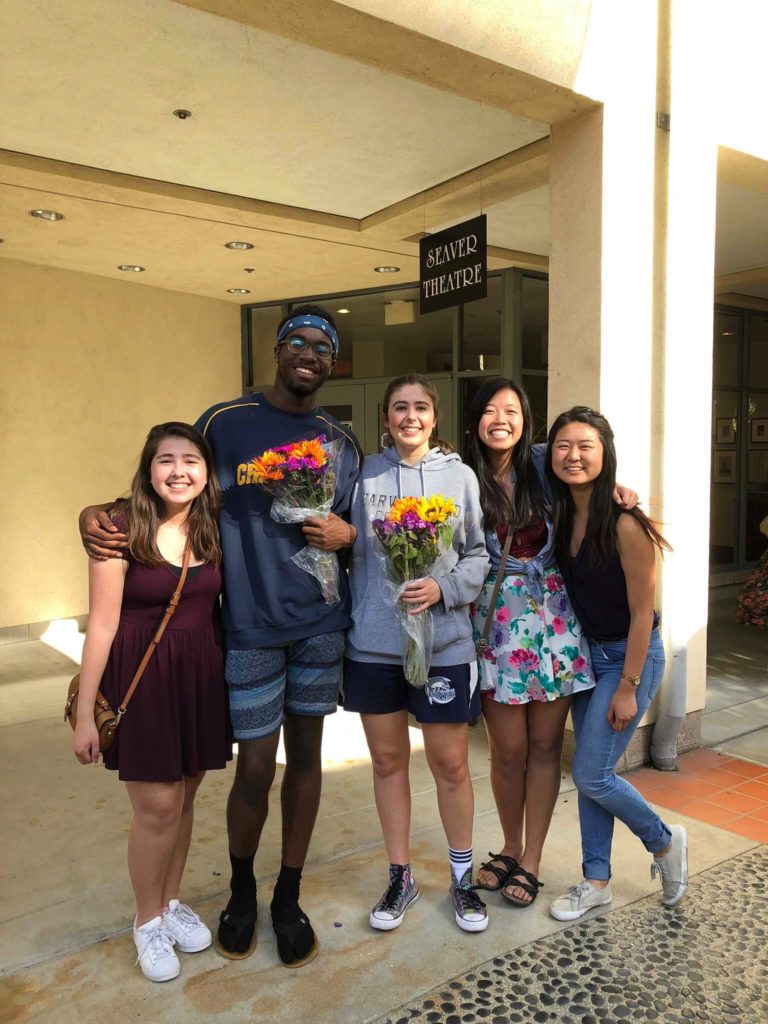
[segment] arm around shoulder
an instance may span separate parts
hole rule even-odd
[[[79,526],[81,541],[89,557],[93,559],[122,559],[122,552],[127,545],[128,538],[110,518],[109,511],[115,507],[115,502],[105,504],[88,506],[82,510],[79,516]]]

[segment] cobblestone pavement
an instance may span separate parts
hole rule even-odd
[[[572,1024],[619,1024],[703,1022],[714,1024],[766,1024],[768,1020],[768,846],[763,845],[694,877],[685,900],[677,908],[665,909],[654,895],[621,910],[572,925],[557,934],[481,964],[430,993],[378,1019],[374,1024],[546,1024],[557,1021]]]

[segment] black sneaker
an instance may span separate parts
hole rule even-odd
[[[475,888],[471,883],[471,869],[469,869],[462,878],[461,883],[452,882],[449,892],[454,906],[456,924],[463,930],[470,932],[482,932],[488,927],[488,916],[485,903],[480,899]]]
[[[370,912],[369,921],[371,927],[380,930],[392,930],[398,927],[402,922],[407,908],[419,898],[419,891],[411,872],[406,870],[404,866],[399,866],[388,888]]]

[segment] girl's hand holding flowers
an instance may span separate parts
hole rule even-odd
[[[404,588],[402,596],[403,602],[409,606],[409,614],[415,615],[438,603],[442,598],[440,587],[432,577],[426,577],[420,580],[407,583]]]

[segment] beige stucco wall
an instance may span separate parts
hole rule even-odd
[[[240,393],[240,333],[239,306],[145,286],[3,259],[0,263],[0,322],[3,328],[0,361],[0,463],[4,485],[0,489],[0,627],[76,615],[87,611],[87,566],[76,529],[76,514],[86,503],[107,500],[127,489],[146,431],[155,423],[170,419],[193,420],[209,405]]]

